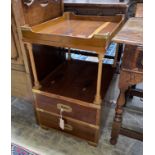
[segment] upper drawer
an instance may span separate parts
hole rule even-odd
[[[100,109],[84,106],[70,102],[69,102],[65,100],[53,98],[38,94],[34,94],[36,95],[36,101],[37,108],[42,109],[46,111],[58,114],[60,114],[60,110],[62,107],[63,111],[62,115],[65,116],[85,122],[97,125],[99,124],[99,121]]]

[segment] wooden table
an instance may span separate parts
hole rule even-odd
[[[111,138],[111,144],[116,144],[119,134],[121,134],[134,138],[141,140],[143,139],[142,137],[142,133],[138,133],[134,131],[127,129],[121,127],[122,121],[123,108],[125,104],[126,101],[125,94],[129,87],[130,87],[139,83],[143,81],[143,31],[143,18],[130,18],[124,26],[120,31],[113,39],[114,42],[120,43],[124,43],[125,45],[122,64],[121,69],[119,82],[119,86],[120,92],[119,97],[117,103],[115,116],[112,129]],[[138,96],[140,96],[139,93]]]
[[[39,124],[43,127],[52,128],[69,133],[84,139],[94,145],[98,143],[100,132],[100,123],[101,119],[100,115],[101,111],[101,104],[111,79],[113,71],[111,68],[107,70],[108,66],[103,67],[103,58],[107,48],[112,38],[123,24],[124,18],[122,15],[112,16],[82,16],[76,15],[67,12],[62,16],[30,27],[26,25],[21,27],[23,39],[29,52],[31,63],[34,79],[34,83],[33,92],[36,100],[35,107]],[[32,44],[42,44],[64,48],[68,48],[69,58],[68,60],[61,64],[43,80],[39,81],[34,58],[33,53]],[[72,48],[96,52],[98,59],[98,63],[91,63],[72,60],[70,56],[70,49]],[[60,118],[64,120],[63,127],[59,125],[60,114],[63,116]],[[101,75],[103,70],[103,76]]]

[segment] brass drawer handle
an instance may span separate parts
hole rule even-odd
[[[69,106],[59,103],[57,105],[57,109],[61,110],[62,108],[64,112],[72,112],[72,108]]]
[[[71,125],[67,124],[65,124],[65,128],[63,129],[71,131],[73,130],[73,127]]]

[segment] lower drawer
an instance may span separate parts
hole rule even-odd
[[[78,122],[78,123],[71,120],[70,120],[63,118],[65,122],[65,129],[63,130],[59,127],[59,117],[55,115],[49,114],[48,112],[44,112],[38,111],[37,112],[39,119],[39,123],[40,125],[45,127],[52,128],[71,134],[86,140],[89,141],[96,143],[98,142],[99,129],[96,127],[89,126],[89,125]]]

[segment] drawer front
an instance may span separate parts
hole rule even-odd
[[[37,106],[37,108],[42,109],[46,111],[52,112],[53,113],[60,114],[60,110],[62,107],[63,111],[62,115],[65,116],[88,123],[94,124],[94,125],[98,124],[97,115],[98,113],[96,108],[92,108],[83,106],[73,103],[64,100],[58,99],[57,99],[45,96],[38,94],[36,94]]]
[[[67,119],[64,119],[65,125],[65,127],[63,131],[59,126],[59,117],[54,115],[49,114],[45,112],[43,112],[37,111],[39,117],[39,121],[40,125],[45,127],[52,128],[68,133],[81,138],[86,140],[96,142],[96,136],[98,131],[99,133],[99,129],[94,128],[84,124],[82,124],[75,122],[72,121]]]

